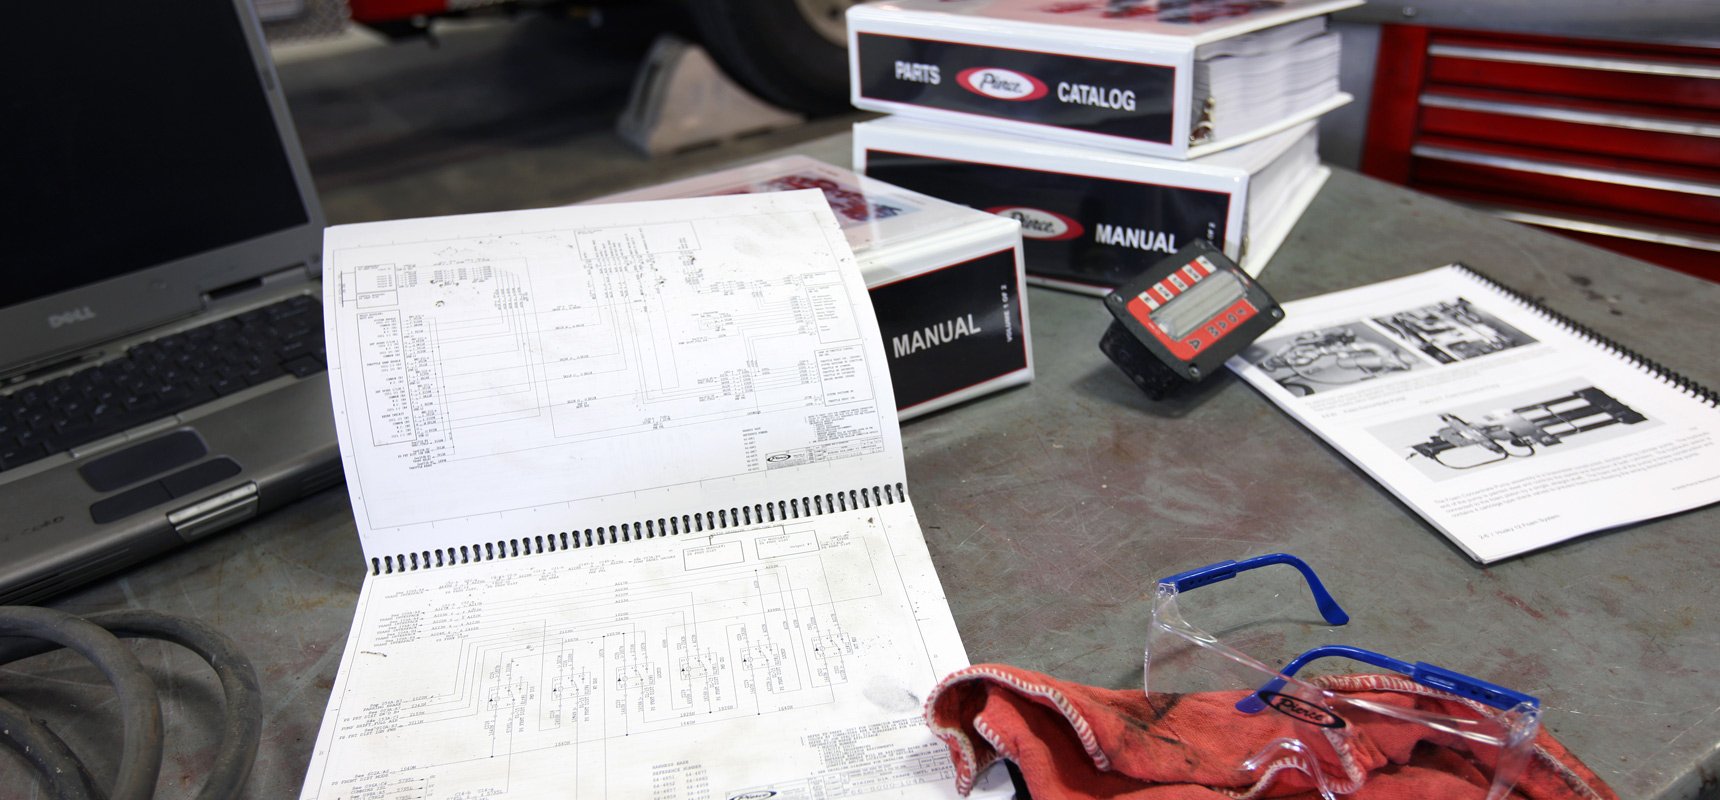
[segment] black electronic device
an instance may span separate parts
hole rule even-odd
[[[1278,303],[1229,258],[1211,244],[1201,239],[1149,268],[1105,297],[1106,306],[1116,318],[1100,341],[1100,349],[1153,399],[1162,398],[1179,386],[1200,381],[1282,319],[1283,313]]]

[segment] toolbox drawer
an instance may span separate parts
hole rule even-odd
[[[1534,225],[1720,282],[1720,49],[1578,40],[1397,25],[1384,25],[1362,166],[1365,173],[1483,208],[1505,218]]]

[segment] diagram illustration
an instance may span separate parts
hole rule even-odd
[[[1532,343],[1534,339],[1475,307],[1467,299],[1459,298],[1377,318],[1373,321],[1429,357],[1441,363],[1452,363]]]
[[[908,502],[887,366],[853,254],[825,201],[806,191],[500,213],[339,227],[329,235],[325,296],[333,409],[361,544],[369,567],[300,796],[306,800],[482,800],[489,798],[700,800],[942,796],[954,769],[921,715],[926,687],[965,661],[912,505]]]
[[[482,788],[545,786],[541,770],[552,766],[561,797],[600,797],[648,779],[662,797],[709,797],[694,786],[706,768],[682,763],[671,781],[657,765],[607,755],[625,740],[636,749],[657,736],[676,742],[698,741],[702,727],[739,737],[750,727],[783,725],[791,714],[812,731],[824,730],[811,720],[839,718],[865,687],[852,685],[860,674],[878,675],[877,661],[902,662],[914,649],[892,644],[864,622],[888,597],[889,566],[858,537],[799,523],[736,535],[567,562],[535,563],[533,569],[468,578],[452,573],[427,602],[415,592],[374,600],[388,609],[364,633],[366,654],[380,671],[391,658],[412,658],[419,669],[391,672],[386,694],[340,710],[336,737],[371,740],[379,752],[400,753],[395,763],[335,764],[328,775],[311,776],[342,797],[483,797]],[[809,742],[807,755],[784,754],[802,779],[829,783],[809,789],[837,793],[861,771],[877,769],[831,734],[831,742]],[[911,734],[923,737],[915,705],[904,706]],[[502,757],[515,765],[500,775],[492,762]],[[710,743],[710,759],[725,758],[723,747]],[[809,760],[825,759],[827,769],[806,769]],[[947,763],[928,758],[928,769],[947,769]],[[542,588],[522,592],[522,579]]]
[[[880,452],[884,417],[873,397],[862,339],[840,276],[828,267],[785,269],[769,253],[743,254],[760,262],[757,270],[705,264],[713,250],[704,240],[725,234],[716,222],[687,221],[623,227],[541,232],[504,238],[373,249],[366,264],[341,273],[340,301],[355,305],[354,330],[343,338],[343,361],[362,370],[362,393],[347,397],[347,408],[364,411],[353,438],[367,438],[357,456],[375,474],[412,472],[417,487],[429,481],[451,493],[481,491],[500,508],[520,508],[569,499],[567,484],[553,477],[579,469],[590,495],[640,487],[644,471],[664,485],[717,475],[736,475]],[[435,521],[431,511],[405,497],[372,496],[369,508],[375,527]],[[538,467],[503,485],[489,479],[496,466],[524,459]]]
[[[1408,371],[1421,366],[1411,355],[1360,323],[1317,329],[1257,344],[1242,354],[1289,391],[1299,396],[1311,395],[1321,390],[1358,383],[1388,374]]]
[[[1577,389],[1569,394],[1480,416],[1471,421],[1452,413],[1440,413],[1441,427],[1425,441],[1411,446],[1412,457],[1419,456],[1451,470],[1471,469],[1512,459],[1532,457],[1542,448],[1559,445],[1578,435],[1615,425],[1633,425],[1644,422],[1647,418],[1601,390],[1592,386]],[[1454,450],[1460,453],[1456,459],[1450,455]]]

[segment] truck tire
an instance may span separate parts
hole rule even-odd
[[[843,12],[856,0],[687,0],[686,6],[701,40],[714,59],[731,77],[767,102],[812,116],[832,113],[848,108],[848,70]]]

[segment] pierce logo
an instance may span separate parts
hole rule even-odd
[[[1056,241],[1076,239],[1085,233],[1085,228],[1079,221],[1059,213],[1030,207],[1010,206],[1001,206],[985,209],[989,213],[1017,220],[1021,225],[1021,232],[1024,237],[1039,240]]]
[[[957,77],[957,84],[971,92],[990,98],[1017,102],[1034,100],[1046,95],[1049,90],[1046,83],[1028,74],[997,67],[975,67],[960,72]]]
[[[1346,722],[1335,713],[1317,704],[1284,694],[1266,690],[1261,690],[1256,693],[1259,698],[1274,710],[1298,720],[1324,728],[1336,729],[1346,727]]]
[[[87,305],[82,307],[50,315],[46,320],[51,329],[56,329],[63,326],[87,321],[95,318],[97,314]]]

